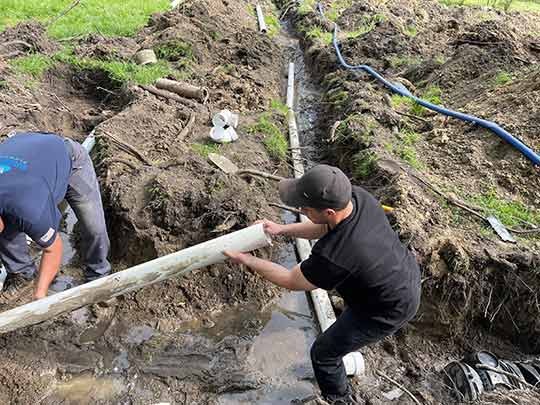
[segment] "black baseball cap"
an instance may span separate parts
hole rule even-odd
[[[297,179],[289,179],[281,180],[279,184],[279,192],[281,200],[287,205],[295,207],[308,207],[320,209],[329,208],[341,210],[346,207],[352,196],[352,187],[348,178],[339,168],[327,165],[317,165],[308,171],[301,177]]]

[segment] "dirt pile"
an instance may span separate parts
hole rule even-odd
[[[389,219],[403,240],[415,251],[424,270],[424,304],[414,324],[396,339],[399,345],[409,335],[422,347],[427,347],[426,353],[396,357],[402,359],[388,368],[404,366],[412,380],[431,387],[416,390],[429,403],[449,403],[447,388],[438,389],[429,376],[443,365],[436,357],[448,356],[448,346],[457,355],[467,348],[489,347],[493,350],[502,350],[499,338],[510,338],[526,352],[537,353],[540,334],[538,296],[540,261],[540,244],[536,233],[517,235],[518,245],[503,243],[487,225],[451,202],[459,201],[486,216],[503,207],[519,207],[518,211],[530,213],[528,219],[504,218],[510,228],[527,228],[538,224],[540,204],[537,191],[540,185],[539,170],[501,139],[485,129],[439,115],[390,94],[369,75],[344,70],[339,66],[329,38],[328,23],[323,23],[317,13],[303,8],[290,14],[295,28],[304,38],[309,64],[322,83],[326,110],[319,121],[320,145],[325,148],[328,161],[348,170],[355,182],[369,189],[385,204],[397,207]],[[323,2],[326,11],[339,25],[340,50],[350,65],[368,64],[390,81],[401,83],[416,95],[434,103],[496,122],[535,150],[540,150],[536,118],[539,93],[536,86],[538,53],[533,44],[540,21],[532,15],[459,7],[447,8],[435,2],[390,1],[355,4],[336,10],[331,2]],[[384,369],[386,360],[374,351],[374,356]],[[491,333],[498,338],[488,340]]]

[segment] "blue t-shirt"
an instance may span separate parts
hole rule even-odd
[[[31,133],[20,133],[0,143],[0,216],[5,224],[5,228],[2,234],[3,238],[10,239],[20,232],[26,233],[31,239],[42,247],[49,247],[55,240],[61,217],[58,205],[65,197],[72,167],[72,163],[63,138],[53,134]]]

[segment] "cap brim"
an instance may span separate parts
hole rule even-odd
[[[306,202],[305,200],[299,191],[298,182],[299,179],[284,179],[279,182],[279,191],[280,199],[287,205],[293,207],[299,207],[306,206]]]

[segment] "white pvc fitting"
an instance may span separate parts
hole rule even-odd
[[[238,127],[239,119],[239,115],[232,112],[226,109],[214,115],[212,119],[213,126],[222,128],[226,126],[230,126],[234,128]]]
[[[0,265],[0,291],[2,291],[5,280],[7,276],[7,271],[3,265]]]
[[[350,375],[359,376],[365,374],[365,362],[363,356],[360,352],[352,352],[343,357],[343,361],[347,375],[352,376]]]
[[[263,12],[261,6],[257,4],[256,7],[256,11],[259,24],[259,28],[260,32],[266,33],[267,32],[267,28],[264,17]]]

